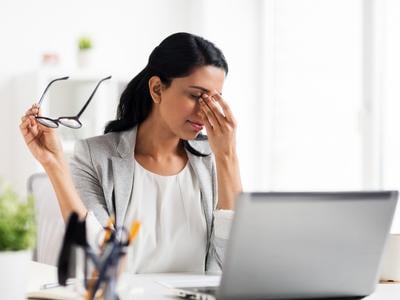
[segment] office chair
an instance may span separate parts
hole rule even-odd
[[[33,260],[38,262],[57,266],[58,257],[65,231],[65,226],[55,193],[49,179],[45,173],[35,173],[28,178],[28,192],[35,198],[35,214],[37,227],[36,244],[33,254]]]

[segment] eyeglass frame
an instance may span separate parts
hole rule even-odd
[[[102,78],[97,84],[95,88],[84,105],[78,113],[77,115],[73,116],[62,116],[55,119],[43,116],[35,116],[35,118],[40,124],[49,128],[58,128],[60,124],[66,127],[73,129],[78,129],[82,127],[82,124],[79,119],[91,101],[98,88],[103,81],[107,80],[112,78],[112,76],[107,76],[109,77]],[[57,78],[50,81],[43,92],[38,102],[38,106],[40,107],[44,99],[45,94],[53,83],[57,81],[69,79],[69,76],[64,76],[66,77]],[[64,120],[71,120],[75,121],[78,126],[74,126],[61,122]],[[46,123],[41,121],[42,120],[51,121]],[[55,124],[53,126],[49,126],[49,123]]]

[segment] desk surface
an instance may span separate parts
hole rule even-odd
[[[189,280],[204,280],[209,278],[214,281],[216,276],[208,277],[210,276],[191,274],[150,274],[140,275],[124,274],[120,277],[118,290],[121,300],[147,300],[145,299],[160,300],[173,299],[169,289],[159,282],[173,281],[186,279]],[[28,295],[39,290],[42,284],[56,282],[57,280],[57,269],[52,266],[31,262],[29,272],[29,278]],[[396,284],[379,284],[375,292],[371,295],[365,298],[365,300],[400,300],[400,283]],[[79,299],[73,291],[71,286],[70,289],[66,288],[58,288],[45,290],[49,297],[48,299]],[[53,294],[55,298],[49,298]],[[60,294],[59,298],[55,297]]]

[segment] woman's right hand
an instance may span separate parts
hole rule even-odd
[[[39,123],[34,116],[40,115],[40,108],[37,104],[33,104],[31,108],[24,115],[21,120],[20,129],[26,144],[33,155],[42,165],[44,167],[50,166],[61,163],[64,159],[62,146],[55,129],[49,128]]]

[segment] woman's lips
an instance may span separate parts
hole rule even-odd
[[[193,122],[189,120],[188,121],[189,123],[195,131],[199,131],[202,130],[204,125],[200,123]]]

